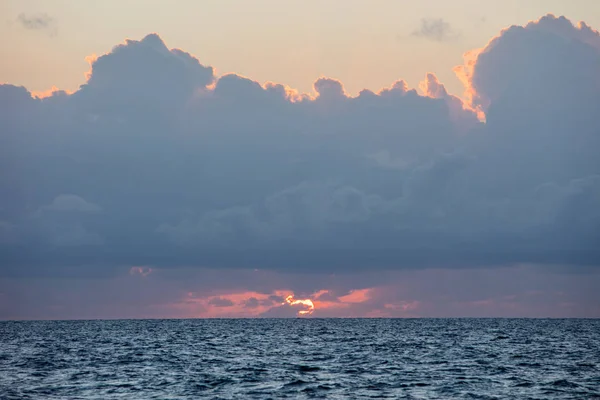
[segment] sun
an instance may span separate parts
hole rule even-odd
[[[290,295],[285,298],[285,301],[281,304],[283,305],[287,304],[292,306],[295,305],[303,305],[309,308],[302,310],[298,310],[298,315],[302,316],[305,315],[311,315],[315,309],[314,303],[313,303],[311,299],[294,299],[294,295]]]

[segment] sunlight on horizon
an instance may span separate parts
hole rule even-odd
[[[311,299],[296,299],[295,300],[294,295],[288,295],[285,299],[285,301],[281,304],[284,305],[288,304],[289,306],[302,305],[308,307],[308,309],[298,311],[298,315],[302,315],[303,316],[307,315],[311,315],[315,309],[314,303],[313,303]]]

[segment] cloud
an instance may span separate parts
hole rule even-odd
[[[584,182],[590,182],[589,190],[595,191],[600,162],[596,150],[600,144],[599,123],[595,110],[600,101],[600,83],[597,72],[600,67],[600,35],[583,23],[576,26],[565,18],[548,15],[522,26],[512,26],[503,31],[483,48],[468,53],[465,58],[465,64],[455,70],[465,83],[472,107],[485,110],[487,139],[478,150],[481,156],[478,177],[471,177],[481,182],[479,189],[490,200],[511,193],[527,193],[528,198],[495,206],[496,212],[516,214],[521,212],[521,229],[527,230],[531,241],[534,235],[549,246],[567,247],[566,242],[577,241],[582,243],[597,239],[600,229],[596,219],[597,210],[593,207],[571,207],[573,214],[564,210],[585,196],[571,191]],[[575,221],[581,218],[589,222],[586,228],[576,227]],[[494,180],[484,184],[482,177],[493,174]],[[557,190],[552,195],[544,190],[551,187]]]
[[[13,243],[18,239],[16,237],[15,226],[12,224],[8,222],[4,221],[0,221],[0,243],[6,243],[4,244]]]
[[[251,297],[244,301],[244,307],[252,309],[252,308],[256,308],[259,307],[260,303],[258,299],[255,297]]]
[[[449,94],[444,86],[433,73],[428,73],[425,79],[419,83],[419,87],[424,94],[429,97],[438,99],[442,99],[446,102],[452,120],[456,126],[461,128],[464,132],[468,132],[476,128],[479,121],[485,121],[485,114],[477,108],[464,103],[459,97]]]
[[[129,271],[130,276],[131,275],[138,275],[143,277],[147,277],[149,275],[153,272],[152,268],[146,267],[131,267]]]
[[[0,304],[0,319],[111,318],[276,317],[298,317],[298,312],[307,308],[300,306],[281,305],[283,298],[291,293],[298,293],[298,297],[312,299],[315,308],[313,313],[302,318],[343,317],[594,317],[599,317],[600,295],[596,288],[600,273],[596,268],[566,271],[546,266],[521,265],[494,269],[439,269],[386,271],[375,274],[366,271],[335,276],[328,275],[304,276],[294,273],[270,271],[255,281],[248,279],[244,288],[233,288],[239,283],[229,277],[229,272],[221,270],[193,269],[188,271],[157,270],[145,278],[124,268],[116,275],[110,278],[76,277],[7,278],[0,280],[0,292],[3,300]],[[233,273],[247,278],[248,271],[237,270]],[[218,277],[220,284],[211,279],[207,283],[203,277]],[[213,299],[230,300],[221,303]]]
[[[208,304],[217,307],[230,307],[234,305],[234,302],[229,299],[220,297],[216,297],[209,300]]]
[[[46,32],[50,36],[57,36],[57,24],[55,19],[46,13],[36,13],[30,14],[20,13],[17,18],[17,22],[24,28],[30,30],[42,31]]]
[[[558,110],[565,105],[565,111],[572,112],[574,107],[583,106],[587,96],[597,96],[598,80],[596,72],[600,58],[600,38],[597,31],[593,30],[583,22],[576,26],[564,17],[559,17],[549,14],[524,26],[512,26],[505,29],[482,49],[476,49],[465,54],[465,64],[456,68],[455,71],[467,86],[467,93],[475,106],[483,107],[488,113],[495,113],[492,108],[508,111],[508,107],[525,112],[530,115],[534,112],[547,113]],[[570,100],[575,97],[579,97],[574,104]]]
[[[181,111],[194,93],[205,88],[214,81],[213,67],[206,67],[190,54],[178,49],[168,49],[158,34],[149,34],[140,41],[128,40],[123,44],[116,46],[109,54],[90,58],[91,66],[87,82],[72,96],[80,112],[93,116],[101,116],[123,122],[133,118],[140,119],[152,115],[156,118],[168,118]]]
[[[181,50],[169,48],[156,33],[118,45],[107,54],[90,58],[91,67],[87,82],[73,93],[54,92],[43,99],[13,85],[0,85],[0,122],[4,128],[0,136],[0,276],[111,276],[120,268],[143,265],[155,271],[213,268],[242,286],[249,284],[245,277],[225,271],[271,270],[282,273],[331,274],[437,268],[483,268],[526,263],[578,267],[600,264],[600,222],[598,214],[600,124],[595,111],[600,102],[598,34],[586,25],[575,26],[565,19],[548,16],[522,27],[509,27],[482,50],[476,50],[458,70],[471,96],[466,103],[449,92],[433,73],[426,74],[419,92],[400,80],[378,91],[363,90],[357,97],[348,96],[341,82],[323,76],[314,83],[314,93],[299,93],[278,83],[262,83],[234,74],[216,77],[213,68]],[[235,300],[226,293],[210,293],[235,302],[229,313],[266,312],[271,294],[285,299],[284,284]],[[207,314],[214,311],[206,297],[186,299]],[[402,308],[422,299],[402,298],[393,306]],[[301,299],[315,292],[292,291]]]
[[[296,299],[293,294],[285,297],[283,302],[273,307],[268,308],[265,312],[261,313],[259,317],[272,318],[282,318],[303,317],[307,317],[313,314],[315,307],[311,299]]]
[[[53,200],[51,204],[43,206],[39,209],[40,212],[47,211],[70,212],[70,211],[81,212],[97,212],[101,211],[101,208],[95,204],[87,202],[82,198],[76,195],[68,194],[63,194],[58,196]]]
[[[420,37],[439,42],[451,39],[456,38],[458,35],[447,21],[441,18],[423,18],[421,21],[420,27],[412,32],[411,36]]]

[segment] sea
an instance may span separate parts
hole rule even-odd
[[[97,320],[81,321],[0,321],[0,399],[383,399],[600,399],[600,320],[572,319],[325,319],[300,318],[292,319]]]

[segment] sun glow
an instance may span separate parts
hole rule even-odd
[[[283,305],[287,304],[292,306],[295,305],[303,305],[307,307],[308,307],[308,309],[300,310],[298,311],[298,315],[308,315],[312,314],[315,308],[315,307],[311,299],[294,299],[294,295],[290,295],[285,298],[285,301],[281,304]]]

